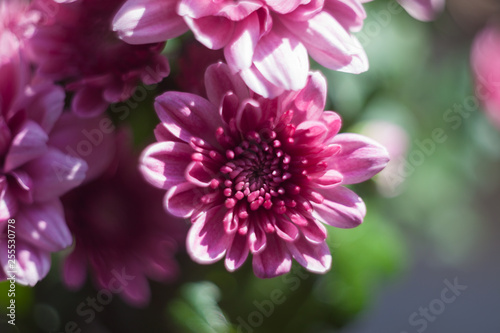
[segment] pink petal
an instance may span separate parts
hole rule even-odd
[[[177,0],[127,0],[114,17],[112,24],[113,30],[118,32],[118,36],[126,42],[130,44],[145,44],[159,42],[179,36],[188,30],[188,29],[182,17],[178,16],[175,10]]]
[[[298,7],[293,11],[283,15],[285,17],[290,20],[306,21],[311,18],[322,10],[323,10],[325,0],[311,0],[306,4],[302,5]]]
[[[236,75],[232,74],[227,65],[221,62],[210,65],[205,72],[205,85],[208,98],[213,104],[218,106],[227,92],[232,92],[237,96],[239,100],[242,100],[250,97],[248,89],[242,79]]]
[[[244,135],[249,132],[255,130],[262,120],[262,111],[258,102],[253,99],[248,99],[241,102],[236,115],[236,125],[239,131]]]
[[[360,31],[363,26],[364,20],[366,17],[366,13],[363,7],[362,2],[364,1],[354,0],[342,0],[338,1],[330,1],[326,2],[323,10],[330,14],[333,17],[348,31]]]
[[[171,133],[168,130],[167,126],[164,125],[166,124],[160,123],[155,127],[154,132],[155,137],[158,142],[164,141],[183,142],[183,141],[179,139]]]
[[[71,107],[72,111],[77,115],[81,117],[88,118],[97,116],[103,113],[108,107],[109,103],[105,101],[102,95],[102,88],[98,87],[83,87],[78,90],[75,94],[72,100]]]
[[[362,182],[369,179],[382,170],[387,164],[389,160],[389,155],[386,149],[380,144],[373,140],[361,135],[348,133],[336,135],[332,142],[341,146],[340,152],[333,156],[328,161],[328,168],[339,171],[343,177],[343,184],[353,184]]]
[[[50,269],[51,261],[50,253],[33,247],[20,241],[16,243],[16,282],[22,285],[26,285],[33,286],[47,275]],[[2,248],[0,256],[0,261],[5,272],[12,270],[9,267],[7,255],[7,250]],[[6,246],[7,242],[4,242],[1,247]]]
[[[195,208],[199,207],[203,195],[207,194],[209,190],[201,189],[194,185],[188,182],[186,182],[172,187],[167,193],[165,197],[165,206],[168,211],[174,216],[186,218],[191,216]]]
[[[434,20],[439,13],[444,9],[445,4],[445,0],[397,0],[405,9],[410,15],[419,20],[424,21],[429,21]]]
[[[5,158],[4,167],[4,171],[8,172],[42,155],[46,152],[47,148],[46,144],[48,140],[48,136],[38,124],[28,119],[23,125],[12,141],[10,149]]]
[[[294,259],[301,265],[309,271],[315,273],[325,273],[330,269],[332,260],[329,248],[325,241],[318,244],[313,244],[302,238],[301,238],[296,241],[291,243],[287,243],[287,246]]]
[[[143,307],[147,305],[150,301],[151,293],[148,281],[141,271],[129,273],[131,276],[135,277],[126,283],[128,283],[120,294],[127,302],[138,307]]]
[[[361,224],[366,214],[366,206],[360,197],[352,191],[342,186],[338,186],[330,189],[318,189],[317,191],[325,198],[322,204],[312,203],[315,212],[320,218],[322,222],[339,228],[352,228]]]
[[[300,229],[302,233],[307,240],[312,243],[319,243],[323,242],[327,237],[327,231],[324,225],[314,219],[309,218],[305,220],[308,222],[304,225],[300,226]]]
[[[307,4],[311,0],[289,0],[285,1],[281,0],[264,0],[267,5],[272,8],[272,10],[280,14],[284,14],[289,13],[295,10],[299,6],[303,4]]]
[[[61,250],[71,245],[73,239],[65,221],[63,207],[59,200],[55,200],[41,204],[34,204],[27,206],[21,207],[16,217],[17,222],[16,225],[18,232],[18,237],[42,250],[53,252]]]
[[[342,121],[339,115],[336,113],[332,111],[324,111],[321,116],[319,120],[325,124],[328,127],[329,131],[327,137],[324,141],[330,142],[330,140],[336,136],[340,129],[342,125]]]
[[[284,92],[284,88],[278,86],[272,83],[264,77],[253,64],[251,68],[245,69],[240,72],[240,76],[251,90],[260,95],[269,99],[274,98],[280,95]]]
[[[14,216],[18,209],[18,202],[9,189],[9,185],[4,175],[0,179],[0,221],[6,220]]]
[[[87,262],[84,254],[76,250],[75,250],[65,259],[63,267],[63,280],[66,286],[71,289],[74,290],[80,289],[83,285],[85,281],[87,273]]]
[[[266,243],[266,234],[262,228],[260,224],[262,222],[255,220],[250,221],[250,225],[248,233],[248,244],[250,251],[254,254],[259,253],[265,249]]]
[[[241,235],[238,233],[236,233],[229,249],[227,252],[225,260],[225,266],[228,271],[232,272],[238,269],[245,261],[248,256],[249,252],[249,247],[247,243],[246,235]]]
[[[296,240],[298,238],[299,234],[299,230],[296,225],[290,222],[283,218],[277,217],[275,225],[276,231],[277,236],[278,236],[282,239],[288,242],[292,242]]]
[[[309,61],[307,51],[303,44],[292,35],[288,33],[283,29],[276,26],[276,23],[272,31],[261,39],[255,49],[254,61],[254,65],[267,80],[273,84],[286,90],[296,90],[301,89],[306,86],[309,68]]]
[[[39,124],[46,133],[50,132],[63,111],[65,94],[63,89],[61,87],[51,84],[45,83],[36,85],[28,91],[28,100],[26,105],[24,106],[29,115],[29,118]]]
[[[291,256],[288,250],[280,239],[276,235],[269,234],[266,248],[258,254],[254,254],[252,264],[255,275],[260,278],[272,278],[289,272],[291,268]]]
[[[307,120],[317,120],[322,116],[325,106],[327,89],[326,84],[326,80],[320,72],[315,71],[310,73],[306,86],[298,92],[292,92],[285,96],[282,102],[285,108],[289,108],[288,104],[295,105],[292,123],[298,124]]]
[[[155,107],[157,113],[160,119],[171,133],[180,139],[186,142],[190,142],[191,138],[200,138],[217,148],[218,144],[215,138],[216,129],[222,126],[222,122],[215,106],[205,99],[193,94],[177,92],[167,92],[156,98]]]
[[[115,160],[116,150],[116,134],[115,127],[110,119],[104,115],[96,117],[82,119],[73,113],[65,112],[58,120],[50,136],[49,146],[56,148],[68,155],[85,160],[88,166],[86,174],[86,182],[96,178],[102,174],[110,165]]]
[[[209,168],[201,162],[195,161],[197,162],[192,162],[186,167],[185,172],[185,179],[190,182],[200,187],[208,187],[213,179],[216,177],[216,174]]]
[[[34,200],[39,201],[44,201],[51,200],[58,197],[82,183],[85,178],[87,168],[87,163],[83,160],[66,155],[55,149],[50,148],[47,153],[37,159],[32,161],[26,165],[25,170],[31,177],[33,181],[34,193]]]
[[[333,186],[338,184],[342,182],[343,178],[342,174],[336,170],[330,169],[332,170],[329,170],[324,174],[320,177],[316,179],[314,179],[314,182],[325,187]]]
[[[188,16],[192,18],[201,18],[207,16],[222,16],[234,21],[240,21],[259,8],[263,5],[258,2],[246,0],[239,0],[235,2],[231,1],[212,1],[208,2],[203,0],[181,0],[178,9],[178,14],[182,16]]]
[[[153,144],[147,147],[143,152],[140,158],[140,170],[147,181],[154,186],[163,189],[167,189],[175,185],[185,182],[184,176],[186,168],[191,162],[191,156],[193,149],[187,144],[179,142],[172,142],[166,141]]]
[[[306,47],[309,54],[312,58],[325,67],[336,70],[352,73],[360,73],[368,70],[368,62],[363,48],[357,39],[344,29],[335,18],[325,12],[321,12],[309,20],[300,22],[283,19],[282,21],[286,28],[296,35],[299,39]]]
[[[193,33],[198,41],[210,49],[216,50],[224,47],[232,37],[235,25],[235,23],[221,16],[210,16],[196,19],[188,17],[184,17],[186,23]]]
[[[254,55],[254,51],[259,39],[260,31],[260,26],[258,14],[255,12],[235,25],[235,29],[232,38],[224,48],[224,56],[229,66],[233,72],[237,72],[242,69],[249,68],[252,66],[252,60]]]
[[[227,234],[224,230],[222,221],[227,209],[223,204],[219,206],[216,206],[201,214],[196,218],[188,233],[187,242],[187,250],[191,258],[195,261],[201,264],[208,264],[213,263],[221,259],[225,254],[228,248],[230,247],[234,237],[234,234]]]

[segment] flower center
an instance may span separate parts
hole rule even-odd
[[[247,135],[246,139],[233,149],[226,150],[226,157],[228,161],[219,169],[223,175],[220,179],[220,185],[222,186],[224,195],[227,197],[225,204],[227,208],[231,208],[235,206],[238,201],[246,200],[249,204],[251,210],[256,210],[262,206],[266,209],[270,209],[276,204],[283,205],[279,197],[285,194],[286,182],[293,176],[288,170],[292,158],[281,149],[281,142],[277,138],[276,132],[272,131],[260,133],[252,132]]]

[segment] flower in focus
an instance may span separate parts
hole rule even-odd
[[[150,146],[142,153],[141,170],[148,181],[157,187],[168,190],[164,202],[169,212],[180,217],[191,217],[192,224],[187,239],[187,250],[193,260],[204,264],[213,263],[225,256],[225,266],[230,272],[239,268],[251,252],[254,272],[260,278],[272,277],[289,272],[293,258],[309,271],[321,273],[327,271],[331,264],[331,255],[326,243],[327,231],[321,222],[341,228],[355,227],[362,222],[366,208],[360,197],[344,186],[365,181],[381,170],[389,159],[383,147],[368,138],[354,134],[337,134],[341,124],[340,116],[331,111],[323,111],[326,99],[326,81],[319,72],[311,73],[303,90],[283,94],[275,99],[267,99],[249,90],[239,77],[232,75],[227,65],[220,63],[209,67],[205,75],[208,100],[188,93],[167,92],[156,99],[155,107],[161,122],[155,132],[158,142]]]
[[[423,21],[430,21],[434,20],[439,13],[441,13],[444,8],[445,4],[445,0],[397,0],[411,16],[418,20]]]
[[[480,98],[487,113],[494,125],[500,128],[500,29],[496,26],[489,26],[485,28],[476,36],[472,49],[471,61],[476,83],[476,95]]]
[[[262,0],[256,1],[239,1],[225,0],[215,1],[195,0],[127,0],[113,20],[113,29],[117,31],[122,39],[131,44],[142,44],[163,41],[180,35],[189,28],[194,34],[197,40],[210,49],[223,49],[226,61],[233,74],[238,74],[252,90],[265,97],[275,97],[287,90],[299,90],[304,88],[308,79],[309,65],[308,54],[321,65],[331,69],[353,73],[365,72],[368,68],[368,62],[364,51],[358,40],[350,33],[360,30],[366,15],[361,0],[285,1]]]
[[[137,157],[130,152],[128,137],[119,133],[116,140],[117,152],[116,157],[96,179],[81,186],[65,195],[62,200],[64,205],[68,224],[75,237],[74,249],[65,260],[63,277],[65,284],[74,289],[83,286],[88,268],[98,288],[103,288],[119,293],[128,303],[141,307],[149,302],[150,294],[147,278],[162,281],[167,281],[175,278],[178,272],[177,263],[173,257],[179,241],[184,238],[188,228],[180,219],[167,215],[162,206],[162,191],[148,186],[143,180],[136,167]],[[118,275],[122,276],[121,285],[112,282]],[[102,158],[106,158],[105,152],[101,150]]]
[[[23,284],[33,285],[47,274],[50,267],[50,253],[64,249],[71,244],[72,239],[64,219],[63,209],[58,197],[78,185],[84,180],[87,165],[85,161],[71,156],[51,145],[49,141],[54,132],[53,128],[62,111],[64,102],[64,93],[62,89],[42,80],[31,78],[29,67],[24,54],[21,41],[13,31],[3,28],[0,32],[0,259],[1,266],[0,279],[6,279],[5,272],[16,269],[16,282]],[[8,238],[7,219],[15,219],[15,246],[16,264],[13,268],[9,263],[7,251]]]
[[[91,117],[104,112],[110,103],[114,103],[128,99],[133,93],[137,84],[141,81],[147,84],[157,83],[169,73],[168,60],[160,54],[164,44],[158,43],[134,46],[125,43],[116,37],[110,27],[113,14],[121,4],[122,0],[83,0],[69,1],[35,0],[32,8],[41,12],[44,18],[38,26],[30,42],[34,62],[39,66],[38,73],[42,76],[55,81],[62,81],[68,91],[73,91],[72,109],[78,116]]]

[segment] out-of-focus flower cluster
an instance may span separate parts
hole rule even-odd
[[[328,87],[324,75],[318,71],[311,71],[309,57],[327,69],[357,74],[368,70],[368,59],[355,33],[361,30],[366,16],[362,0],[247,0],[243,1],[159,0],[38,0],[29,1],[9,0],[0,3],[0,244],[1,280],[12,265],[6,229],[8,219],[16,219],[15,257],[20,283],[34,285],[48,274],[51,254],[72,246],[63,264],[63,279],[68,288],[81,288],[89,272],[96,286],[106,289],[115,272],[125,270],[134,277],[121,295],[129,304],[145,305],[151,296],[147,280],[170,281],[180,272],[174,254],[185,244],[188,255],[197,263],[210,264],[223,259],[227,271],[237,270],[250,258],[256,277],[269,278],[290,272],[294,260],[310,272],[323,273],[330,269],[332,258],[327,241],[327,226],[350,229],[362,223],[367,210],[363,201],[349,186],[369,179],[386,167],[390,156],[397,159],[406,153],[408,139],[405,132],[384,122],[365,130],[389,148],[389,152],[379,143],[360,134],[340,133],[342,110],[326,111]],[[140,153],[133,150],[132,130],[108,110],[151,100],[134,95],[142,88],[153,85],[159,94],[153,105],[160,122],[149,134],[157,139]],[[478,84],[486,93],[481,97],[492,119],[499,123],[500,93],[490,62],[498,48],[499,33],[492,28],[479,35],[472,58]],[[398,1],[415,19],[430,21],[443,9],[444,1]],[[183,53],[176,68],[175,91],[165,81],[171,70],[164,49],[169,40],[180,36]],[[382,193],[393,197],[399,192],[387,181],[399,166],[394,162],[377,180]],[[196,42],[184,36],[190,30]]]

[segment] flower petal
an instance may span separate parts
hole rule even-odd
[[[114,17],[112,24],[113,30],[118,32],[118,36],[126,42],[130,44],[145,44],[159,42],[179,36],[188,30],[184,21],[174,10],[177,0],[127,0]]]
[[[362,182],[369,179],[382,170],[387,164],[389,160],[389,155],[386,149],[380,144],[373,140],[361,135],[349,133],[336,135],[332,142],[341,146],[340,152],[334,155],[328,160],[328,169],[334,169],[340,172],[343,177],[343,184],[353,184]]]
[[[419,20],[424,21],[430,21],[436,18],[437,14],[441,12],[445,5],[445,0],[397,0],[405,9],[411,16]]]
[[[249,252],[249,247],[247,244],[247,236],[236,233],[229,249],[227,252],[225,260],[225,266],[228,271],[232,272],[238,269],[245,261],[248,256]]]
[[[250,89],[256,93],[264,97],[270,98],[274,98],[278,96],[284,92],[284,88],[278,86],[272,83],[264,77],[254,65],[247,69],[243,69],[240,73],[241,77]]]
[[[206,194],[205,190],[198,187],[188,182],[186,182],[172,187],[167,193],[165,197],[165,207],[172,215],[185,218],[191,216],[195,209],[195,208],[199,206],[201,201],[200,201],[204,194]]]
[[[306,47],[309,54],[312,58],[325,67],[336,70],[353,73],[360,73],[368,70],[368,63],[367,58],[362,46],[357,39],[344,29],[336,19],[326,12],[322,12],[307,21],[291,21],[284,19],[282,21],[286,28],[296,35],[299,39]]]
[[[185,179],[197,186],[202,187],[208,187],[212,179],[216,176],[213,171],[201,162],[196,161],[190,163],[185,170]]]
[[[224,48],[224,55],[228,65],[232,70],[233,72],[237,72],[242,69],[249,68],[252,66],[252,60],[254,55],[254,51],[259,39],[260,30],[260,26],[258,14],[255,12],[240,22],[235,25],[235,29],[232,38]]]
[[[307,51],[303,44],[299,40],[283,31],[285,29],[279,27],[275,24],[271,32],[261,38],[255,49],[254,61],[254,65],[267,80],[273,84],[286,90],[296,90],[301,89],[306,85],[308,76],[309,66],[309,61]]]
[[[219,63],[210,65],[205,72],[204,78],[207,96],[208,98],[214,105],[219,106],[223,98],[228,92],[232,92],[237,96],[239,100],[242,100],[250,97],[248,89],[241,78],[231,73],[231,72],[227,64],[220,62]]]
[[[186,23],[193,33],[198,41],[210,49],[216,50],[224,47],[232,37],[235,23],[222,16],[209,16],[204,18],[195,19],[188,17],[184,17]]]
[[[35,122],[29,120],[24,123],[22,127],[12,140],[11,146],[5,158],[4,167],[4,171],[8,172],[22,165],[27,162],[36,158],[46,153],[48,137],[44,130]]]
[[[14,216],[18,209],[18,203],[12,192],[10,191],[8,183],[6,178],[3,175],[0,179],[0,221],[4,221]]]
[[[41,204],[34,204],[27,206],[21,207],[16,217],[18,233],[18,237],[42,250],[53,252],[61,250],[71,245],[73,239],[65,221],[63,207],[59,200],[55,200]]]
[[[292,262],[290,253],[283,243],[285,243],[275,235],[269,233],[266,247],[262,252],[253,255],[253,259],[252,264],[255,275],[260,278],[272,278],[286,273],[290,271]]]
[[[16,257],[17,261],[16,270],[16,282],[22,285],[26,285],[33,286],[47,275],[50,269],[51,261],[50,253],[33,247],[20,241],[21,242],[16,242]],[[7,248],[0,250],[0,261],[5,272],[13,270],[9,268],[9,266],[7,255]],[[2,247],[6,246],[8,242],[3,242]]]
[[[177,185],[186,181],[184,176],[186,168],[191,162],[191,156],[193,149],[188,145],[184,143],[167,141],[153,144],[147,147],[143,152],[140,158],[140,170],[147,181],[154,186],[163,189],[167,189],[175,185]]]
[[[324,198],[323,202],[320,204],[312,202],[315,214],[321,222],[340,228],[352,228],[361,224],[366,214],[366,206],[360,197],[352,191],[342,186],[337,186],[337,187],[326,189],[316,189]]]
[[[313,244],[302,238],[301,238],[296,241],[291,243],[287,243],[287,246],[294,259],[301,265],[309,271],[315,273],[325,273],[330,269],[332,260],[329,248],[325,241],[318,244]]]
[[[31,177],[33,181],[34,197],[34,201],[47,201],[58,197],[82,183],[85,178],[87,168],[87,164],[84,160],[66,155],[55,149],[49,148],[48,152],[39,158],[30,162],[25,166],[25,170]]]
[[[160,119],[171,133],[180,139],[186,142],[190,142],[191,138],[200,138],[216,147],[219,147],[215,137],[216,129],[222,126],[222,122],[215,106],[205,99],[193,94],[178,92],[167,92],[156,98],[155,107],[157,113]]]
[[[66,286],[72,290],[76,290],[82,287],[85,281],[87,274],[87,261],[83,253],[79,251],[75,250],[65,259],[63,267],[63,280]]]
[[[240,21],[259,8],[263,5],[258,2],[246,0],[233,1],[229,2],[225,1],[212,1],[208,2],[203,0],[181,0],[178,9],[178,14],[182,16],[188,16],[192,18],[201,18],[207,16],[223,16],[234,21]]]
[[[230,247],[234,236],[234,234],[227,234],[224,229],[222,221],[227,210],[223,204],[212,208],[207,211],[202,213],[194,220],[187,237],[187,249],[188,253],[193,260],[201,264],[208,264],[213,263],[221,259]]]

